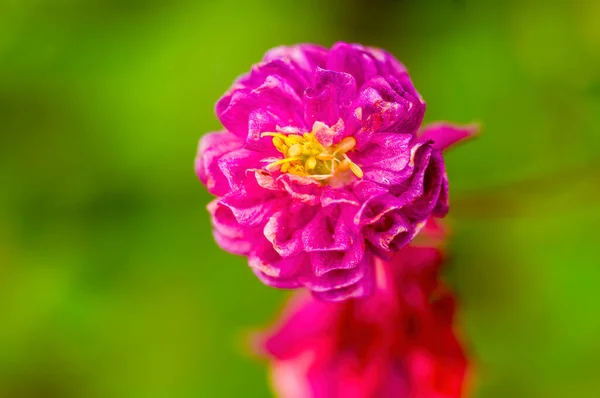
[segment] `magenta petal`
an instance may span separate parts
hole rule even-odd
[[[261,161],[262,157],[255,152],[243,148],[232,151],[222,156],[218,162],[219,167],[224,177],[225,177],[232,192],[235,192],[241,195],[249,195],[257,190],[258,186],[252,178],[253,170],[262,167]]]
[[[441,154],[439,150],[433,150],[429,156],[423,158],[417,168],[409,189],[411,200],[410,205],[406,206],[404,213],[409,219],[421,222],[425,220],[433,211],[438,205],[439,214],[443,216],[446,210],[443,203],[439,203],[440,193],[444,184],[445,176],[445,169]],[[445,192],[446,198],[447,202],[447,192]],[[404,196],[404,200],[409,199]]]
[[[315,215],[302,231],[302,239],[305,252],[336,251],[340,251],[344,253],[350,248],[354,240],[358,238],[351,222],[347,217],[331,217],[323,211]]]
[[[312,265],[313,273],[319,277],[336,270],[346,270],[356,267],[364,257],[365,248],[363,241],[357,241],[346,249],[348,250],[340,250],[316,251],[310,254],[310,260]]]
[[[314,83],[314,72],[317,67],[324,67],[326,62],[328,51],[326,48],[317,45],[309,44],[299,44],[301,45],[289,46],[282,46],[274,48],[268,51],[264,57],[264,61],[267,62],[278,59],[283,59],[291,61],[298,69],[298,73],[303,75],[309,80],[309,84]]]
[[[398,251],[407,244],[413,238],[413,228],[411,223],[397,210],[385,214],[374,223],[365,228],[365,235],[367,239],[373,246],[377,254],[381,257],[389,260],[392,254]]]
[[[368,80],[377,75],[378,71],[377,65],[375,59],[369,55],[367,48],[359,45],[344,43],[337,43],[331,48],[327,62],[327,69],[343,72],[353,75],[359,88]]]
[[[354,184],[353,188],[353,192],[359,200],[361,202],[366,201],[373,197],[389,193],[388,189],[372,181],[370,181],[365,178],[360,181]]]
[[[262,136],[263,133],[268,132],[275,132],[282,121],[278,116],[268,109],[258,108],[250,112],[248,116],[248,133],[244,147],[249,150],[263,152],[267,155],[276,155],[277,153],[272,144],[272,137]]]
[[[304,88],[311,84],[310,75],[291,59],[287,58],[276,58],[272,59],[267,59],[263,62],[256,65],[252,68],[251,73],[239,82],[247,86],[259,86],[270,76],[276,76],[285,81],[295,92],[298,96],[302,95]]]
[[[306,279],[303,284],[313,292],[323,293],[348,287],[354,285],[364,277],[367,267],[365,266],[359,266],[349,269],[342,269],[331,271],[320,277],[314,276],[314,275]]]
[[[244,140],[248,135],[250,114],[257,109],[269,109],[273,111],[273,115],[277,116],[282,125],[290,121],[302,124],[301,108],[303,107],[301,99],[291,86],[284,80],[280,77],[272,75],[267,77],[261,85],[253,89],[247,88],[239,88],[226,95],[217,104],[216,109],[217,115],[225,128]]]
[[[330,302],[341,302],[349,299],[356,298],[364,297],[369,295],[371,291],[370,284],[358,282],[352,285],[340,288],[321,292],[319,291],[312,291],[313,296],[319,300]]]
[[[354,224],[363,226],[376,223],[380,220],[387,214],[397,209],[401,208],[401,202],[395,197],[387,193],[383,194],[375,195],[364,201],[362,205],[358,210],[354,218]]]
[[[212,194],[217,195],[223,195],[227,193],[228,189],[228,184],[225,177],[219,168],[218,162],[221,157],[230,152],[241,148],[243,143],[233,134],[226,132],[215,132],[206,134],[201,138],[195,163],[196,173]]]
[[[388,186],[402,184],[411,176],[414,168],[414,156],[418,146],[411,146],[412,136],[407,134],[380,133],[374,134],[368,144],[362,149],[360,154],[355,157],[355,161],[362,166],[363,171],[365,175],[365,179],[376,182],[379,184]]]
[[[280,256],[285,257],[295,256],[299,254],[304,250],[303,233],[304,230],[318,212],[318,208],[297,205],[288,212],[277,212],[273,214],[265,225],[263,233],[267,240],[271,243],[273,248]]]
[[[309,87],[305,90],[304,97],[305,104],[304,117],[307,125],[311,126],[318,121],[330,126],[334,125],[340,118],[346,109],[351,103],[356,93],[356,84],[353,76],[346,73],[332,71],[318,68],[316,74],[316,81],[314,89]]]
[[[324,208],[331,206],[339,205],[343,204],[358,207],[360,204],[359,200],[356,195],[348,190],[344,189],[334,189],[330,187],[325,187],[321,196],[321,206]]]
[[[213,230],[213,234],[218,245],[225,250],[236,254],[245,255],[249,254],[252,248],[252,244],[244,230],[238,223],[230,209],[220,204],[218,199],[211,201],[207,207],[212,218]]]
[[[357,279],[355,283],[337,287],[326,290],[312,289],[313,296],[321,300],[334,302],[337,301],[343,301],[352,298],[364,297],[370,295],[374,287],[374,273],[373,259],[369,254],[365,254],[362,260],[356,268],[348,273],[347,277],[354,275],[361,275],[361,277]],[[333,271],[330,273],[324,275],[326,276],[342,271]],[[362,275],[360,274],[362,269]]]
[[[251,265],[251,267],[256,275],[264,284],[275,288],[282,289],[293,289],[298,288],[302,286],[297,278],[276,278],[269,275],[265,273],[258,268]],[[256,259],[256,261],[261,261],[252,256],[251,259]],[[248,263],[253,264],[253,260]]]
[[[360,107],[362,110],[362,116],[363,120],[369,120],[369,118],[375,118],[371,125],[380,131],[393,132],[412,135],[416,133],[422,121],[425,111],[425,107],[421,100],[406,92],[399,82],[378,76],[371,79],[362,89],[352,107]]]
[[[282,258],[268,243],[264,238],[257,238],[254,242],[254,250],[248,257],[248,264],[255,272],[260,273],[259,277],[268,284],[275,287],[285,288],[289,288],[301,286],[298,276],[304,274],[308,268],[308,260],[307,256],[303,254]]]
[[[242,255],[248,255],[252,250],[252,243],[248,240],[241,238],[233,238],[223,234],[216,229],[213,229],[213,236],[217,245],[224,250],[233,254]]]
[[[442,183],[439,196],[438,201],[436,205],[432,211],[432,215],[439,218],[443,217],[448,213],[449,209],[449,197],[448,178],[445,172],[442,178]]]
[[[460,142],[473,137],[479,132],[479,126],[473,124],[464,126],[460,126],[442,122],[429,124],[419,133],[419,140],[424,142],[429,140],[433,142],[433,147],[440,150],[444,150]]]
[[[313,206],[319,203],[319,196],[321,189],[321,185],[313,179],[305,177],[289,174],[283,174],[276,179],[280,187],[282,187],[296,203],[302,202],[308,205]]]
[[[248,227],[256,227],[264,225],[275,210],[277,204],[275,200],[270,200],[266,201],[262,198],[257,199],[253,198],[240,197],[236,195],[225,195],[220,201],[221,204],[228,207],[233,214],[236,220],[241,226]]]
[[[214,228],[224,235],[234,238],[244,238],[244,230],[238,223],[234,215],[230,209],[220,203],[220,199],[215,199],[208,204],[207,208],[212,218],[212,221]]]

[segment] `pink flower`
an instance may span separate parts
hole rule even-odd
[[[404,66],[384,50],[337,42],[330,50],[312,44],[275,48],[266,54],[263,61],[239,79],[217,104],[216,112],[226,130],[205,135],[200,142],[196,164],[197,173],[210,192],[218,197],[209,206],[216,241],[225,250],[248,257],[249,265],[264,283],[281,288],[307,287],[316,297],[332,301],[367,295],[373,285],[375,257],[387,259],[413,239],[429,217],[443,217],[448,210],[448,183],[441,150],[474,133],[474,128],[437,124],[419,131],[426,106],[413,86]]]
[[[306,295],[298,295],[288,308],[282,321],[274,330],[260,339],[261,348],[271,359],[273,384],[278,395],[283,398],[457,398],[461,397],[468,362],[452,328],[454,297],[437,281],[438,269],[442,262],[441,252],[434,248],[406,246],[390,262],[377,261],[377,287],[374,294],[368,298],[347,300],[341,303],[328,303],[316,300]]]

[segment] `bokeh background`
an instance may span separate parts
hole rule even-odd
[[[408,66],[416,86],[428,103],[427,121],[482,122],[483,135],[446,156],[451,182],[452,260],[444,272],[462,299],[459,326],[474,360],[475,398],[600,397],[600,290],[600,1],[387,0],[273,1],[0,0],[0,397],[134,397],[269,397],[265,363],[251,355],[244,341],[249,331],[272,322],[288,293],[263,287],[248,270],[244,259],[221,252],[213,242],[205,205],[211,199],[192,172],[198,137],[220,127],[212,111],[215,102],[236,76],[244,72],[272,46],[313,41],[328,46],[341,39],[387,48]]]

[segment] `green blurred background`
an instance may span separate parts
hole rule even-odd
[[[408,66],[416,86],[428,103],[427,121],[483,122],[482,137],[452,151],[447,157],[452,193],[452,260],[445,273],[461,298],[460,328],[470,348],[476,374],[475,397],[600,397],[600,318],[598,284],[600,277],[600,1],[508,1],[344,0],[296,2],[258,0],[233,2],[110,0],[0,0],[0,397],[269,397],[264,363],[250,355],[244,341],[249,330],[271,322],[288,294],[261,286],[241,259],[220,251],[213,242],[205,206],[210,198],[193,173],[193,161],[200,134],[220,128],[212,110],[215,102],[233,80],[273,46],[301,42],[330,44],[341,39],[387,48]]]

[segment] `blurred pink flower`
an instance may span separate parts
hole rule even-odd
[[[462,393],[468,362],[453,329],[454,297],[438,280],[438,272],[443,260],[441,251],[435,248],[406,246],[388,263],[378,260],[376,267],[377,284],[374,295],[361,299],[351,299],[341,303],[326,303],[301,294],[296,296],[287,309],[281,322],[270,332],[259,338],[260,348],[271,358],[273,385],[281,398],[459,398]]]
[[[216,112],[226,131],[206,134],[200,142],[196,164],[196,172],[210,192],[218,197],[209,206],[216,241],[225,250],[248,257],[250,267],[265,284],[281,288],[307,287],[318,298],[332,302],[367,295],[373,286],[375,257],[387,259],[413,239],[429,217],[444,217],[448,210],[448,183],[441,150],[473,134],[475,128],[438,124],[420,129],[426,105],[413,86],[405,67],[385,50],[338,42],[330,49],[308,44],[272,49],[248,74],[241,76],[217,104]]]

